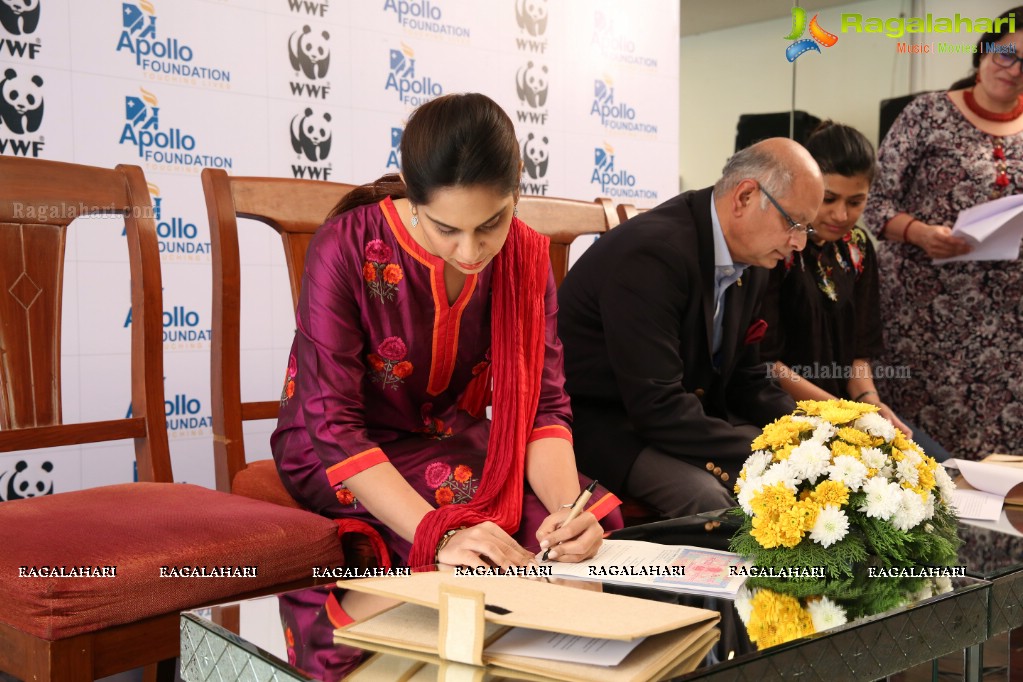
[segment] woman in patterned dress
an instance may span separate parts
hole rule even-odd
[[[888,133],[879,151],[879,174],[863,217],[882,241],[878,252],[882,283],[881,306],[887,349],[884,359],[892,374],[906,368],[910,378],[883,381],[883,391],[895,411],[946,445],[956,456],[977,459],[993,452],[1023,452],[1023,263],[1019,261],[956,261],[937,265],[933,260],[968,254],[971,246],[950,233],[959,212],[1002,196],[1019,193],[1023,182],[1023,60],[1023,34],[1003,31],[983,36],[977,48],[993,43],[1006,52],[979,51],[972,57],[977,74],[954,85],[950,91],[921,95],[907,106]],[[1023,16],[1023,6],[1001,15]]]
[[[585,514],[560,527],[581,489],[571,441],[569,400],[563,389],[562,348],[556,334],[556,296],[545,239],[514,217],[522,164],[512,122],[492,100],[480,94],[444,95],[412,113],[401,141],[403,176],[387,176],[344,197],[309,245],[278,426],[270,442],[284,486],[306,507],[337,520],[341,533],[356,532],[370,537],[380,564],[523,565],[533,560],[533,551],[551,546],[551,559],[577,562],[596,553],[603,531],[597,520],[616,508],[617,499],[601,490]],[[493,423],[485,417],[493,389]]]

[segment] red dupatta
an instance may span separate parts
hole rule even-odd
[[[436,547],[442,535],[449,530],[492,520],[510,535],[518,530],[524,491],[524,471],[526,444],[532,430],[538,404],[545,356],[545,296],[549,267],[549,241],[516,218],[512,222],[508,239],[494,261],[491,310],[491,371],[494,379],[493,412],[487,455],[479,487],[471,503],[443,506],[426,514],[416,529],[409,560],[409,566],[422,566],[434,563]]]

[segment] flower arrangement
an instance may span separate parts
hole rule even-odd
[[[954,485],[943,468],[877,412],[877,406],[844,400],[798,402],[798,410],[768,425],[752,444],[753,453],[746,461],[735,486],[743,523],[731,542],[731,551],[753,559],[758,568],[824,567],[829,577],[852,576],[854,566],[868,562],[889,566],[950,565],[955,559],[960,541],[956,534],[957,520],[950,502]]]
[[[877,614],[950,591],[953,583],[948,577],[923,577],[888,579],[872,579],[861,576],[855,579],[800,581],[752,578],[737,593],[734,603],[737,613],[745,626],[750,639],[760,650],[840,626],[851,620]]]

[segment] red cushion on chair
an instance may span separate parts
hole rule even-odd
[[[340,565],[342,561],[335,522],[310,512],[295,510],[187,484],[133,483],[0,503],[0,621],[50,641],[176,611],[282,583],[311,578],[313,566]],[[19,567],[106,566],[116,566],[116,578],[19,577]],[[210,577],[172,578],[160,576],[162,566],[257,567],[257,577],[214,578]]]
[[[248,463],[246,467],[236,474],[232,483],[232,493],[251,498],[274,503],[282,506],[301,509],[299,503],[291,496],[282,483],[276,468],[274,460],[268,459]]]

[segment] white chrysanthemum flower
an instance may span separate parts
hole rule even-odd
[[[810,440],[820,444],[828,443],[837,433],[837,429],[829,422],[821,420],[817,425]]]
[[[858,429],[876,437],[880,437],[887,441],[893,440],[896,435],[896,429],[889,421],[875,412],[863,415],[854,422],[853,426]]]
[[[854,457],[845,455],[834,458],[834,463],[828,467],[828,471],[830,479],[844,483],[851,492],[858,492],[863,485],[868,473],[868,469],[861,461]]]
[[[767,469],[761,479],[763,485],[768,486],[778,483],[783,483],[792,493],[796,493],[798,489],[798,485],[801,481],[787,459],[774,464]]]
[[[940,493],[942,501],[948,505],[951,501],[955,486],[952,480],[944,466],[938,466],[934,472],[937,487]]]
[[[744,464],[745,474],[747,478],[756,478],[761,476],[773,460],[773,454],[764,450],[758,450],[749,457]]]
[[[764,483],[762,478],[755,478],[753,479],[747,479],[737,494],[737,500],[740,505],[747,516],[753,516],[753,511],[751,505],[752,500],[763,488]]]
[[[901,500],[901,488],[896,484],[879,477],[872,477],[863,486],[863,491],[866,495],[866,499],[860,508],[868,517],[877,518],[887,521],[895,514],[899,507]]]
[[[890,465],[886,464],[885,466],[878,470],[877,476],[883,478],[887,480],[893,480],[894,476],[894,468]]]
[[[946,576],[939,576],[934,579],[934,590],[935,594],[941,594],[949,592],[953,589],[952,582],[950,578]]]
[[[923,503],[924,509],[924,520],[928,520],[932,519],[935,513],[935,497],[931,494],[927,493],[926,499]]]
[[[913,449],[907,449],[903,451],[904,461],[909,461],[915,466],[919,465],[923,460],[923,456],[921,451]]]
[[[734,598],[734,606],[743,624],[748,624],[753,611],[752,600],[756,594],[743,585],[737,592]]]
[[[826,548],[839,541],[848,534],[849,522],[845,513],[835,505],[828,504],[822,507],[818,514],[814,525],[810,533],[810,538]]]
[[[817,632],[821,632],[825,630],[845,624],[848,620],[844,609],[840,606],[832,601],[827,596],[823,596],[819,599],[811,602],[807,604],[806,608],[811,618],[814,627]]]
[[[880,449],[872,447],[861,448],[861,459],[867,467],[880,470],[885,466],[887,458],[885,454]]]
[[[898,480],[908,483],[912,486],[917,486],[919,479],[919,473],[915,465],[908,456],[904,459],[896,464],[896,469]]]
[[[790,467],[798,479],[804,479],[812,482],[826,474],[827,469],[831,462],[831,454],[829,449],[824,445],[813,440],[807,440],[794,447],[787,461]]]
[[[900,505],[891,519],[891,524],[898,529],[904,531],[908,531],[916,526],[924,520],[925,516],[925,506],[919,495],[911,490],[901,490]]]

